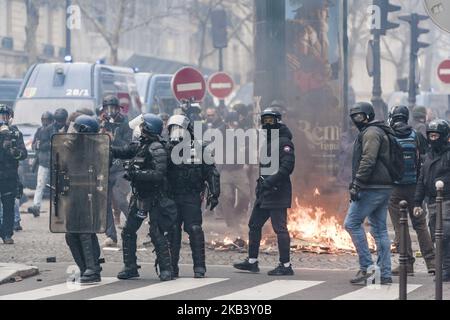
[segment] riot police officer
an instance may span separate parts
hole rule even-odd
[[[267,274],[271,276],[286,276],[294,274],[290,261],[290,237],[287,227],[287,209],[291,207],[292,189],[290,178],[295,166],[295,158],[294,145],[292,141],[292,134],[286,125],[282,123],[282,116],[280,112],[272,109],[266,109],[261,116],[262,129],[267,130],[267,137],[262,149],[263,155],[270,155],[273,143],[278,143],[279,151],[279,165],[274,174],[268,175],[265,169],[270,168],[272,161],[266,164],[260,163],[260,177],[258,180],[256,191],[256,199],[249,223],[249,256],[244,262],[233,264],[236,269],[254,272],[259,272],[258,260],[259,248],[262,235],[262,228],[269,218],[271,218],[272,225],[278,239],[278,247],[280,255],[280,263],[276,268]],[[273,136],[275,130],[279,130],[279,138],[277,142]]]
[[[0,193],[3,209],[3,218],[0,227],[0,236],[5,244],[15,244],[12,238],[14,225],[14,211],[15,199],[18,195],[20,184],[18,174],[18,169],[19,161],[23,160],[27,158],[27,151],[25,147],[22,134],[16,127],[11,125],[11,121],[13,116],[13,110],[9,107],[5,105],[0,105]]]
[[[428,153],[421,170],[416,190],[414,202],[415,202],[414,214],[417,218],[423,215],[422,203],[426,198],[428,199],[429,219],[429,226],[433,240],[435,236],[436,213],[437,211],[436,200],[437,195],[436,184],[437,181],[444,181],[444,189],[443,196],[444,200],[443,225],[444,234],[443,243],[443,281],[450,282],[450,210],[449,202],[450,200],[450,143],[449,145],[450,129],[449,124],[444,120],[433,120],[428,124],[426,129],[428,141],[432,150]]]
[[[118,279],[128,279],[139,277],[136,252],[137,231],[147,216],[149,216],[150,224],[150,236],[157,256],[155,264],[159,265],[159,276],[161,281],[172,280],[172,266],[169,248],[169,237],[176,218],[176,205],[167,195],[167,168],[168,156],[166,150],[162,144],[160,136],[163,128],[163,121],[158,116],[151,114],[146,114],[141,117],[143,121],[140,127],[141,134],[139,143],[133,143],[126,147],[112,147],[113,157],[121,159],[132,159],[128,164],[126,179],[131,181],[132,191],[130,210],[126,224],[122,232],[124,268],[118,275]]]
[[[129,183],[123,178],[124,172],[123,164],[121,160],[115,159],[110,169],[109,182],[109,187],[112,195],[110,203],[108,206],[107,233],[106,231],[107,238],[102,246],[117,246],[117,233],[114,225],[120,226],[120,216],[122,211],[126,217],[128,214],[128,208],[127,197],[131,191]],[[111,138],[112,146],[119,147],[125,147],[132,141],[132,131],[128,124],[128,118],[120,113],[121,108],[118,98],[114,95],[108,95],[104,97],[102,105],[97,111],[100,122],[100,132],[108,134]]]
[[[174,277],[179,277],[179,269],[178,264],[181,244],[182,232],[182,226],[184,226],[184,231],[188,233],[190,245],[192,252],[194,275],[195,278],[203,278],[206,272],[205,255],[205,239],[202,227],[202,212],[201,208],[202,200],[202,195],[205,190],[205,183],[208,186],[207,205],[211,211],[217,206],[220,193],[220,175],[213,163],[207,164],[205,160],[202,156],[205,152],[206,146],[200,141],[194,141],[193,123],[188,117],[181,115],[175,115],[170,118],[168,124],[170,142],[169,147],[171,158],[169,165],[168,177],[169,181],[171,194],[176,202],[178,213],[176,228],[173,236],[171,245],[172,251],[173,273]],[[178,150],[180,146],[184,146],[183,150],[179,153],[183,161],[176,162],[173,154],[174,149]]]
[[[79,284],[87,284],[96,283],[101,281],[101,274],[102,269],[99,262],[100,254],[100,248],[98,238],[96,233],[79,233],[67,232],[65,238],[75,262],[80,270]],[[73,128],[76,133],[81,134],[87,134],[98,133],[99,129],[99,124],[93,116],[81,115],[75,119]]]

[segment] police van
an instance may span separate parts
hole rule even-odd
[[[84,63],[44,63],[33,65],[27,72],[19,92],[14,108],[15,115],[14,123],[23,133],[25,143],[29,153],[29,158],[21,164],[20,170],[25,187],[36,188],[36,174],[32,172],[35,155],[31,148],[34,134],[41,125],[41,115],[47,111],[53,112],[59,108],[65,108],[70,114],[81,109],[88,109],[95,112],[96,108],[101,105],[103,97],[107,94],[115,94],[119,99],[123,112],[131,119],[142,113],[142,109],[133,70],[129,68],[125,68],[100,64]]]
[[[174,75],[166,74],[156,74],[140,72],[135,74],[139,93],[144,110],[144,113],[166,113],[170,115],[174,115],[174,110],[180,105],[172,93],[171,82]]]

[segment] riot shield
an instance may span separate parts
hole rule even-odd
[[[51,183],[50,202],[50,232],[55,233],[104,233],[106,229],[109,169],[110,159],[110,137],[105,134],[76,134],[57,134],[52,137],[50,179]]]

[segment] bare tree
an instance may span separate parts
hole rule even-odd
[[[25,34],[26,36],[25,51],[27,54],[28,65],[31,65],[37,62],[38,59],[36,35],[39,22],[39,9],[42,4],[42,0],[26,0],[26,19]]]
[[[79,6],[84,17],[93,25],[95,29],[102,37],[106,42],[110,50],[110,59],[109,63],[116,66],[118,62],[119,47],[121,38],[131,31],[148,25],[160,19],[175,15],[180,7],[176,7],[169,3],[164,10],[157,10],[155,5],[155,12],[149,16],[141,17],[136,9],[139,0],[108,0],[107,3],[103,1],[75,0],[75,3]],[[96,13],[107,14],[109,17],[104,24]]]

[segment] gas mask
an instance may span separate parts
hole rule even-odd
[[[367,126],[367,121],[366,123],[367,118],[366,114],[362,113],[358,113],[351,116],[352,121],[357,128],[361,131],[362,130]]]
[[[266,117],[262,117],[261,121],[262,127],[263,129],[268,130],[279,129],[280,127],[280,125],[275,117],[271,116],[264,116]]]
[[[448,144],[448,139],[441,134],[436,132],[430,132],[427,134],[427,138],[428,142],[433,150],[433,151],[438,152],[446,145]]]
[[[118,107],[116,106],[108,105],[103,108],[104,112],[104,116],[105,120],[110,121],[114,121],[115,117],[119,114],[120,111]]]
[[[175,125],[174,125],[170,127],[169,132],[169,139],[171,143],[175,145],[183,141],[188,134],[189,134],[187,130],[179,126]]]
[[[8,114],[0,114],[0,134],[5,134],[9,133],[10,117]]]

